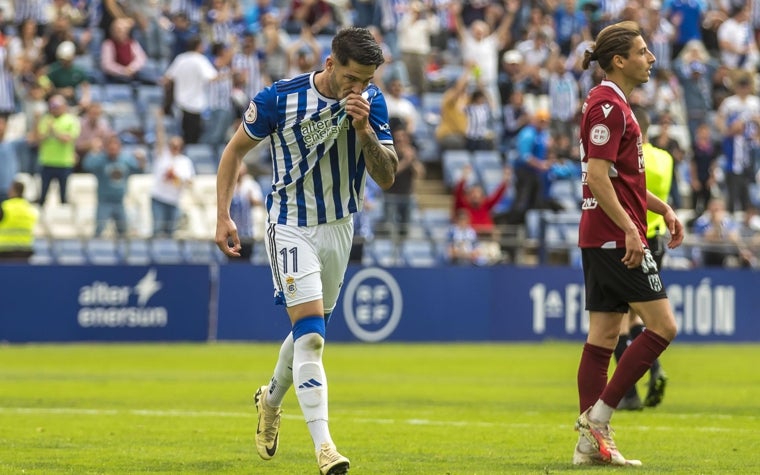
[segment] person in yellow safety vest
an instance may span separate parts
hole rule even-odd
[[[642,107],[634,106],[633,111],[641,129],[643,142],[642,147],[644,162],[647,189],[663,201],[667,201],[670,191],[674,170],[674,161],[671,155],[666,151],[653,146],[649,141],[647,132],[651,122],[647,111]],[[645,407],[656,407],[663,399],[667,378],[658,360],[653,363],[650,372],[650,378],[648,384],[648,392],[643,405],[635,386],[622,399],[617,408],[621,410],[639,410]],[[648,245],[657,268],[660,270],[666,247],[663,237],[667,229],[664,218],[658,214],[647,211],[647,236]],[[627,317],[622,320],[618,344],[613,352],[618,362],[628,346],[645,328],[643,322],[639,316],[629,310]]]
[[[24,189],[24,183],[17,181],[13,181],[8,192],[9,198],[0,204],[0,260],[13,260],[26,261],[33,253],[34,229],[39,217],[39,211],[23,197]]]

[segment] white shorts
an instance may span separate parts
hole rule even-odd
[[[275,298],[278,303],[284,302],[287,307],[321,299],[326,313],[332,312],[336,304],[346,271],[353,238],[353,222],[352,215],[330,223],[304,227],[276,224],[267,224],[266,249],[272,273],[275,292]]]

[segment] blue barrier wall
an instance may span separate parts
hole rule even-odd
[[[202,341],[209,338],[210,315],[215,316],[211,339],[280,341],[291,328],[283,307],[274,305],[271,275],[268,267],[232,264],[220,266],[218,274],[206,266],[0,266],[0,340],[15,342],[34,341]],[[583,340],[588,325],[580,270],[558,267],[523,268],[489,267],[396,268],[392,269],[350,267],[348,271],[340,300],[327,329],[330,341],[538,341],[549,339]],[[760,272],[699,269],[692,271],[667,271],[662,274],[680,329],[679,341],[703,342],[724,341],[760,341]]]
[[[581,270],[560,267],[520,268],[500,267],[471,267],[411,268],[384,269],[351,267],[347,273],[342,295],[328,327],[328,338],[333,341],[536,341],[547,339],[584,339],[588,326]],[[663,276],[680,330],[679,341],[760,341],[760,273],[749,271],[704,270],[695,271],[665,271]],[[220,271],[220,294],[218,338],[236,340],[281,340],[290,329],[283,307],[273,305],[271,275],[267,267],[223,266]]]
[[[12,266],[2,265],[0,271],[0,340],[12,342],[83,341],[204,341],[208,338],[210,286],[209,266]]]

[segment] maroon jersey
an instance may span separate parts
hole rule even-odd
[[[581,155],[583,171],[583,201],[579,232],[579,247],[584,248],[625,248],[625,233],[608,216],[598,204],[587,184],[586,175],[589,158],[602,159],[612,162],[610,177],[615,192],[619,201],[638,229],[642,241],[646,246],[646,187],[641,130],[627,101],[624,94],[612,81],[604,80],[590,91],[582,109],[582,117],[580,126],[581,142]]]

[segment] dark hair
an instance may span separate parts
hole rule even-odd
[[[587,70],[591,61],[596,61],[604,71],[609,71],[612,66],[612,59],[617,55],[628,58],[633,39],[642,35],[641,31],[637,23],[632,21],[623,21],[606,27],[600,31],[593,46],[585,51],[582,66]]]
[[[10,188],[14,191],[13,192],[16,197],[22,197],[24,193],[25,190],[25,186],[23,182],[16,180],[14,180],[11,184]]]
[[[649,114],[646,108],[637,105],[632,107],[632,110],[637,121],[640,127],[642,135],[646,137],[648,133],[648,130],[651,124],[651,119]]]
[[[332,41],[331,48],[331,53],[340,65],[346,65],[351,60],[363,66],[373,65],[377,67],[384,63],[384,56],[382,50],[369,30],[365,28],[353,27],[349,27],[340,30],[335,36]]]
[[[193,35],[187,40],[186,47],[186,51],[196,51],[198,48],[202,43],[202,38],[198,35]]]
[[[470,101],[473,102],[481,99],[486,97],[484,92],[481,88],[476,88],[471,92],[470,97]]]
[[[211,47],[211,52],[212,56],[218,56],[220,55],[226,50],[227,46],[225,43],[217,42],[218,43],[213,43]]]

